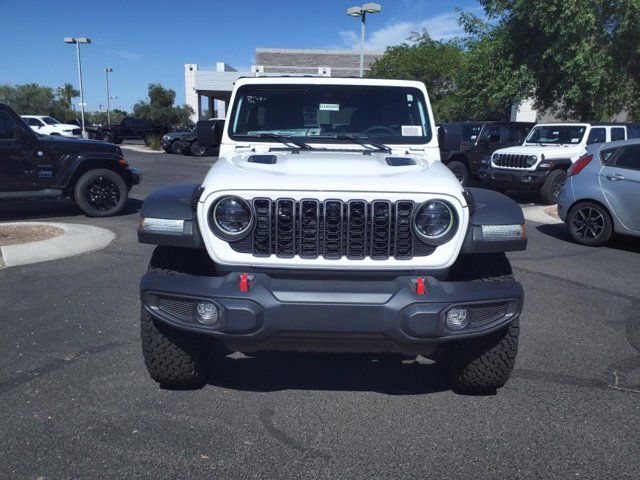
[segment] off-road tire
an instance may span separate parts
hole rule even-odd
[[[164,387],[177,388],[194,388],[203,386],[207,380],[209,371],[207,361],[206,338],[176,329],[156,319],[143,307],[141,311],[141,336],[142,350],[145,364],[151,378]]]
[[[447,166],[454,174],[459,181],[462,186],[467,186],[469,179],[469,172],[467,166],[463,163],[459,161],[453,161],[449,163],[448,162]]]
[[[105,142],[111,143],[115,143],[114,140],[115,139],[114,135],[110,132],[105,132],[101,134],[100,139]]]
[[[506,327],[500,330],[481,337],[458,342],[447,349],[446,362],[447,362],[449,383],[454,390],[464,393],[490,393],[505,385],[513,370],[518,350],[519,320],[517,319]]]
[[[481,337],[447,343],[443,347],[440,359],[446,364],[449,383],[455,391],[471,393],[493,392],[504,385],[512,372],[517,354],[519,327],[518,318],[508,326],[500,330]],[[449,281],[513,282],[515,280],[510,262],[504,253],[492,253],[490,254],[477,254],[461,255],[449,272]]]
[[[199,143],[196,141],[191,144],[189,148],[190,152],[193,156],[199,157],[203,157],[207,155],[207,150],[206,148],[202,148]]]
[[[175,140],[171,143],[170,148],[170,153],[176,154],[180,154],[182,149],[178,148],[178,144],[179,145],[177,140]]]
[[[73,198],[75,202],[86,215],[92,217],[101,217],[114,216],[121,212],[128,202],[128,194],[129,190],[123,178],[117,173],[112,170],[104,169],[92,169],[83,174],[76,182],[73,192]],[[89,201],[86,197],[88,185],[97,177],[105,177],[115,184],[119,192],[119,201],[114,207],[108,210],[100,210],[91,205]]]
[[[563,170],[554,170],[547,176],[540,190],[540,196],[543,203],[550,205],[556,204],[559,196],[558,182],[565,183],[567,176],[567,172]]]

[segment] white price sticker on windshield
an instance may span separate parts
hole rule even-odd
[[[401,129],[402,136],[423,136],[422,130],[422,126],[411,126],[403,125],[402,124]]]
[[[319,106],[319,110],[322,111],[338,111],[341,109],[340,108],[339,104],[325,103],[320,103]]]

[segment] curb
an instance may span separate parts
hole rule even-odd
[[[550,206],[546,205],[536,205],[534,206],[527,206],[522,208],[525,219],[531,221],[544,224],[557,224],[564,223],[560,219],[550,215],[544,211]]]
[[[129,145],[122,145],[121,143],[120,148],[125,149],[141,153],[144,153],[161,154],[165,152],[162,150],[152,150],[152,149],[145,146]]]
[[[0,247],[0,256],[4,264],[0,264],[0,268],[32,264],[74,256],[104,248],[114,241],[116,234],[110,230],[103,228],[89,225],[48,222],[3,222],[2,225],[41,225],[57,227],[65,231],[62,235],[50,239],[22,244],[5,246]]]

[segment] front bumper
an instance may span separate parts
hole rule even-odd
[[[496,168],[491,166],[488,167],[484,166],[478,172],[478,176],[482,182],[488,185],[499,188],[519,190],[539,188],[544,182],[550,171],[551,170],[537,170],[533,171],[527,170],[505,169]]]
[[[425,277],[426,294],[420,296],[416,290],[416,278],[407,276],[378,280],[344,280],[275,278],[261,272],[250,276],[248,292],[239,289],[240,273],[230,273],[225,276],[210,277],[148,273],[142,277],[140,293],[143,307],[156,318],[180,329],[211,335],[219,339],[231,349],[239,351],[278,350],[361,352],[398,352],[408,354],[430,354],[441,342],[484,335],[511,323],[521,314],[524,295],[522,287],[518,282],[441,282],[432,277]],[[471,321],[464,329],[455,331],[447,329],[445,321],[446,311],[455,306],[467,306]],[[216,305],[219,313],[215,325],[205,325],[197,321],[195,303],[208,300]]]

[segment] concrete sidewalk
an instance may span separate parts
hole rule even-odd
[[[115,233],[104,228],[89,225],[47,222],[7,222],[2,225],[41,225],[57,227],[65,231],[62,235],[50,239],[28,243],[4,246],[0,247],[0,268],[37,263],[69,257],[104,248],[110,244],[116,237]]]

